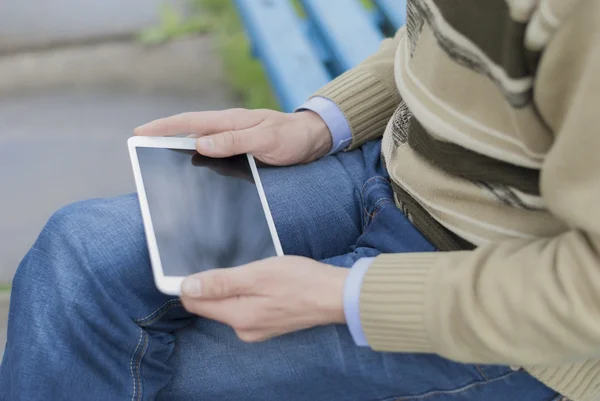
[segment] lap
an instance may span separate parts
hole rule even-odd
[[[88,298],[86,291],[104,293],[120,303],[132,320],[142,319],[173,299],[158,292],[154,284],[137,195],[131,194],[109,199],[96,199],[79,202],[63,207],[52,216],[26,258],[30,263],[23,263],[16,273],[14,289],[28,288],[32,282],[59,283],[55,292],[66,298]],[[282,244],[286,253],[321,258],[346,252],[360,234],[360,187],[364,170],[363,151],[359,150],[334,157],[328,157],[308,165],[283,168],[266,168],[262,173],[265,188]],[[60,261],[49,262],[49,255],[60,255]]]
[[[365,163],[362,149],[351,152],[324,158],[310,164],[287,167],[267,167],[260,170],[261,178],[273,217],[285,254],[290,254],[310,257],[317,260],[345,253],[361,234],[361,188],[365,171]]]
[[[506,367],[498,367],[467,365],[452,362],[431,354],[403,354],[381,353],[355,346],[346,327],[333,325],[314,328],[256,344],[246,344],[238,340],[232,330],[216,322],[197,319],[193,325],[181,330],[177,336],[175,350],[169,362],[174,370],[174,377],[158,398],[166,400],[233,400],[262,401],[279,400],[294,401],[298,400],[325,401],[337,400],[354,401],[380,400],[475,401],[510,401],[514,400],[545,401],[553,400],[556,394],[524,372],[515,372]]]
[[[432,355],[386,354],[355,346],[345,326],[325,326],[299,332],[259,344],[246,344],[238,340],[232,330],[216,322],[198,318],[187,327],[177,331],[175,350],[168,363],[176,374],[163,393],[163,399],[268,400],[380,400],[395,399],[439,401],[444,400],[496,400],[521,399],[519,391],[527,391],[531,400],[549,400],[551,392],[524,373],[513,372],[505,368],[484,367],[485,373],[475,366],[458,364]],[[335,264],[350,265],[347,255],[360,256],[363,249],[399,252],[403,250],[403,241],[386,242],[390,220],[399,217],[394,207],[380,213],[382,204],[394,201],[378,192],[384,187],[371,189],[365,183],[368,167],[363,149],[320,160],[307,166],[264,169],[261,174],[271,209],[285,252],[320,259],[328,258]],[[158,293],[153,284],[137,197],[129,195],[119,198],[81,202],[67,207],[53,217],[35,247],[42,253],[56,242],[68,242],[68,252],[76,251],[81,275],[64,274],[60,280],[73,282],[64,289],[75,288],[77,279],[93,282],[98,291],[111,292],[131,318],[148,326],[143,318],[152,317],[153,330],[163,327],[155,315],[171,299]],[[382,230],[364,229],[377,218]],[[367,147],[370,157],[378,150]]]

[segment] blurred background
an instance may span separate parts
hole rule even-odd
[[[279,47],[268,65],[275,91],[271,87],[261,63],[252,57],[253,52],[233,0],[1,0],[0,5],[0,358],[5,344],[10,285],[18,264],[51,214],[61,206],[83,199],[113,196],[135,191],[126,144],[135,127],[151,120],[181,112],[236,107],[293,109],[316,89],[375,50],[384,34],[390,34],[403,23],[404,3],[400,0],[237,0],[245,20],[258,17],[248,28],[253,37],[279,41]],[[335,42],[337,37],[345,39],[338,51],[327,52],[325,41]],[[376,8],[392,10],[398,17],[387,20]],[[307,22],[311,12],[325,17],[313,26]],[[288,40],[300,40],[304,45],[288,46]],[[338,35],[338,29],[354,35]],[[322,35],[332,32],[331,39]]]
[[[235,10],[230,0],[27,0],[2,0],[0,4],[0,356],[4,346],[10,284],[18,264],[53,211],[64,205],[81,199],[112,196],[135,191],[125,142],[136,126],[157,118],[185,111],[219,109],[243,105],[276,107],[259,63],[252,59]]]

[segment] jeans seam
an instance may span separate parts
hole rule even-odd
[[[367,218],[370,217],[372,218],[371,214],[368,213],[366,204],[365,195],[368,186],[371,182],[379,180],[384,182],[389,185],[389,179],[380,175],[376,175],[371,177],[366,181],[364,183],[361,189],[361,199],[363,206],[363,211],[365,215],[363,219],[362,231],[365,232],[367,229],[368,224],[369,226],[370,221],[367,221]],[[382,199],[390,198],[384,197],[378,200],[375,205]]]
[[[413,396],[405,396],[388,398],[380,401],[413,401],[422,400],[438,395],[443,395],[456,394],[464,392],[483,385],[490,384],[503,379],[518,372],[509,372],[503,375],[487,381],[477,381],[452,390],[434,390],[421,395]]]
[[[382,198],[376,202],[380,204],[377,206],[377,210],[374,210],[372,215],[371,215],[367,213],[367,215],[372,218],[371,219],[368,224],[366,224],[363,230],[363,235],[367,235],[370,231],[372,226],[371,224],[372,220],[376,214],[381,208],[384,204],[388,203],[393,202],[392,199],[388,198]]]
[[[475,364],[475,368],[480,375],[481,375],[483,379],[487,381],[490,380],[487,376],[487,374],[486,376],[482,370],[481,370],[479,365]]]
[[[389,183],[389,180],[386,178],[380,175],[376,175],[368,179],[363,185],[361,190],[361,194],[364,198],[364,195],[367,185],[371,182],[375,180],[381,180],[387,183]]]
[[[374,218],[376,214],[383,205],[392,201],[391,198],[387,197],[382,197],[377,200],[373,206],[373,212],[371,213],[370,214],[365,206],[365,212],[369,217]]]
[[[132,401],[142,400],[142,396],[141,363],[149,342],[149,337],[142,328],[150,326],[158,321],[167,313],[174,308],[181,307],[181,303],[179,299],[170,299],[145,317],[133,320],[140,328],[140,338],[130,360],[130,369],[133,381],[133,388]]]
[[[133,384],[133,391],[131,401],[135,401],[136,397],[137,383],[136,376],[134,372],[134,359],[141,344],[143,339],[143,329],[140,328],[140,336],[135,349],[134,350],[130,359],[130,370],[132,378]]]
[[[138,395],[137,400],[141,401],[143,392],[142,388],[141,373],[141,362],[148,346],[149,337],[142,329],[142,332],[144,340],[142,348],[140,349],[139,356],[136,361],[136,375],[138,383]]]
[[[177,307],[181,307],[180,299],[171,299],[162,305],[154,311],[145,317],[138,319],[134,319],[134,321],[137,325],[141,327],[145,327],[149,326],[153,324],[161,318],[169,311]],[[150,321],[145,321],[149,319],[152,318]]]

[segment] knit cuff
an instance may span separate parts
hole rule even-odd
[[[349,149],[355,149],[366,142],[382,136],[388,122],[400,101],[396,88],[389,88],[375,76],[359,69],[354,69],[343,74],[319,90],[313,97],[319,96],[324,97],[334,102],[344,114],[350,126],[353,139]]]
[[[597,398],[592,395],[597,393],[591,389],[597,378],[600,371],[600,362],[596,359],[567,365],[548,367],[525,367],[525,370],[538,380],[570,400],[595,401]]]
[[[427,318],[430,308],[427,288],[429,283],[429,277],[437,257],[436,253],[411,253],[399,255],[395,254],[381,255],[377,257],[365,275],[361,291],[360,302],[360,313],[362,325],[369,345],[375,350],[397,352],[432,353],[434,347],[429,335]]]

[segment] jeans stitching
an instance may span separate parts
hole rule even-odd
[[[384,204],[388,203],[393,202],[392,199],[388,198],[383,198],[379,200],[383,200],[380,204],[377,211],[379,211]],[[373,226],[369,224],[367,228],[366,226],[365,229],[363,231],[363,235],[367,236]],[[374,210],[373,217],[374,217],[376,213]]]
[[[476,364],[474,366],[478,373],[481,375],[484,380],[490,380],[484,373],[480,368],[480,366]]]
[[[163,304],[149,315],[139,319],[134,319],[134,321],[140,328],[140,338],[132,356],[130,362],[130,369],[133,381],[133,388],[132,401],[141,400],[142,394],[141,367],[141,363],[149,342],[149,336],[145,334],[143,328],[151,325],[162,318],[167,313],[174,308],[181,307],[180,299],[171,299]],[[135,367],[135,374],[134,371],[134,365]],[[134,363],[134,357],[135,361],[135,366]],[[151,318],[151,320],[146,321]]]
[[[131,400],[134,401],[136,397],[136,390],[137,386],[136,378],[134,373],[133,364],[134,358],[142,342],[143,336],[143,331],[144,330],[140,329],[140,337],[138,341],[135,349],[131,357],[130,362],[130,370],[132,378],[133,384],[133,392]]]
[[[389,180],[382,176],[377,175],[370,178],[364,183],[362,188],[361,190],[361,194],[363,197],[364,199],[364,195],[367,185],[371,182],[375,180],[381,180],[389,184]]]
[[[144,342],[142,348],[141,348],[139,353],[139,357],[136,361],[136,376],[139,384],[138,388],[139,388],[137,400],[141,400],[142,398],[142,392],[141,369],[141,362],[145,353],[147,349],[149,337],[147,334],[143,336],[144,338]],[[142,329],[142,333],[145,334],[145,333]]]
[[[423,400],[437,395],[456,394],[464,392],[480,386],[493,383],[497,381],[502,380],[518,372],[508,372],[508,373],[488,381],[480,381],[474,382],[456,389],[450,390],[435,390],[421,395],[415,396],[405,396],[393,398],[389,398],[381,401],[410,401]]]
[[[167,308],[170,304],[177,304],[174,306],[180,306],[180,300],[178,299],[172,299],[161,305],[161,306],[151,313],[143,318],[135,319],[133,320],[139,325],[147,325],[149,324],[144,324],[144,321],[150,319],[152,316],[161,312],[164,307],[165,309],[166,307],[168,311],[171,308]]]
[[[376,175],[369,178],[363,185],[361,191],[361,198],[363,205],[367,204],[366,203],[365,198],[365,194],[368,185],[374,181],[382,181],[389,185],[389,180],[381,175]],[[371,217],[367,210],[367,206],[363,206],[363,211],[365,215],[363,219],[363,223],[362,230],[363,232],[367,230],[367,227],[371,221],[367,221],[369,216]]]
[[[374,218],[376,214],[383,205],[392,201],[391,198],[385,197],[383,197],[378,199],[375,203],[373,207],[373,212],[371,213],[370,214],[365,206],[365,212],[369,217]]]
[[[137,322],[137,324],[141,327],[146,327],[150,326],[155,323],[167,314],[172,309],[181,307],[181,303],[176,304],[165,305],[165,307],[161,308],[161,313],[156,316],[151,320],[147,322]]]

